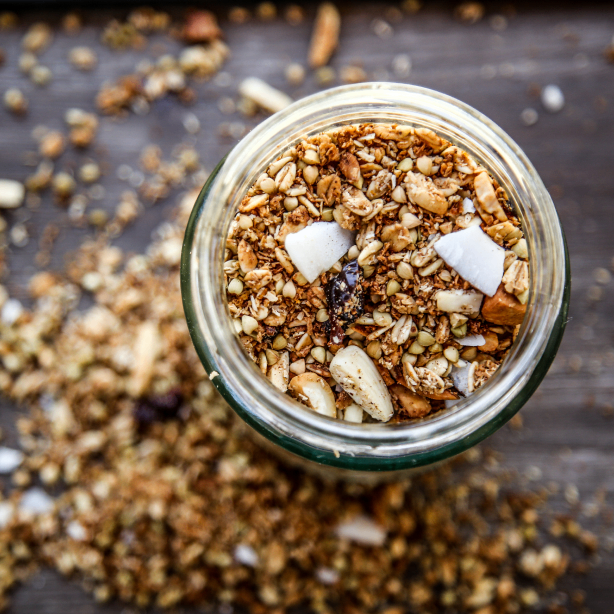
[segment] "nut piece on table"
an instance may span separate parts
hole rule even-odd
[[[334,395],[330,386],[322,377],[311,372],[306,372],[293,378],[290,382],[288,388],[291,394],[304,404],[320,414],[330,417],[335,418],[337,413]]]
[[[493,297],[486,297],[483,304],[481,312],[484,319],[494,324],[503,325],[517,325],[522,323],[526,310],[526,305],[524,305],[514,296],[506,292],[501,284]]]
[[[393,397],[399,404],[403,414],[410,418],[418,418],[427,415],[431,410],[430,402],[425,398],[413,392],[404,386],[397,384],[390,387],[390,391]]]
[[[308,55],[308,61],[311,68],[318,68],[326,65],[332,55],[338,44],[339,33],[341,22],[340,14],[335,6],[330,3],[323,3],[318,9],[316,17]]]
[[[182,33],[183,39],[189,43],[199,43],[208,41],[222,37],[222,32],[218,25],[216,17],[210,11],[202,10],[193,10],[187,16]]]
[[[331,375],[349,396],[374,418],[381,421],[388,421],[394,412],[389,391],[371,359],[363,350],[356,346],[347,346],[337,352],[330,365]]]

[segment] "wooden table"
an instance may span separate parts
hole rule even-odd
[[[451,7],[436,5],[396,21],[383,5],[364,4],[344,7],[341,42],[331,65],[361,64],[370,79],[405,81],[440,90],[467,102],[489,116],[516,140],[532,160],[552,194],[567,235],[573,271],[571,319],[559,354],[546,380],[522,412],[525,427],[517,431],[505,428],[487,443],[503,454],[505,465],[539,478],[534,484],[554,482],[577,485],[582,502],[589,503],[597,489],[605,489],[611,506],[614,495],[614,282],[601,287],[602,300],[594,300],[594,270],[602,266],[612,271],[614,222],[614,68],[602,55],[614,32],[614,7],[584,8],[578,3],[572,8],[541,9],[528,4],[503,20],[490,16],[474,26],[455,22]],[[223,69],[231,77],[226,88],[213,81],[196,86],[199,101],[190,109],[169,98],[156,102],[147,116],[130,115],[126,120],[102,119],[94,157],[105,161],[108,171],[102,182],[107,194],[97,205],[112,211],[125,185],[114,174],[120,163],[136,168],[139,151],[149,142],[159,143],[167,157],[175,143],[192,141],[210,169],[234,142],[217,134],[220,122],[241,122],[248,127],[259,120],[221,114],[216,102],[223,96],[236,97],[237,83],[246,76],[256,75],[298,98],[319,89],[311,74],[300,88],[286,85],[283,68],[291,61],[305,63],[312,14],[301,25],[290,26],[282,19],[236,25],[221,20],[233,55]],[[25,25],[41,17],[57,25],[60,14],[24,14],[18,31],[0,33],[0,45],[8,57],[0,72],[0,90],[20,86],[30,99],[30,113],[20,120],[0,109],[0,176],[22,180],[33,170],[23,166],[23,156],[36,147],[30,131],[38,124],[61,129],[64,110],[72,106],[94,110],[94,95],[101,82],[133,71],[138,59],[162,53],[176,53],[180,45],[161,36],[153,36],[148,51],[115,52],[99,44],[100,28],[116,12],[84,12],[86,27],[74,37],[59,33],[40,60],[54,71],[54,80],[46,89],[37,88],[18,72],[19,40]],[[88,233],[68,226],[65,213],[46,197],[38,210],[21,209],[6,217],[12,221],[25,219],[32,236],[26,248],[10,248],[11,277],[8,286],[13,295],[26,301],[25,284],[36,268],[33,260],[42,228],[52,219],[63,227],[53,253],[51,266],[60,269],[65,255]],[[76,585],[46,570],[17,590],[10,612],[59,614],[69,608],[80,613],[127,612],[119,603],[99,607]],[[598,532],[603,549],[596,567],[588,576],[568,582],[587,591],[587,603],[594,614],[609,614],[614,600],[614,532],[612,527],[580,513],[581,522]],[[146,211],[137,225],[128,229],[116,243],[129,250],[141,250],[175,199],[171,197]],[[66,64],[67,50],[81,43],[95,47],[100,63],[93,73],[78,73]],[[536,95],[541,85],[559,84],[567,102],[559,114],[547,114]],[[1,400],[1,421],[9,444],[14,443],[14,417],[24,411]],[[408,77],[395,77],[391,63],[398,54],[410,54],[413,69]],[[189,111],[199,118],[202,128],[196,138],[187,134],[181,122]],[[68,151],[56,166],[73,168],[90,154]],[[372,21],[386,18],[394,30],[388,39],[377,38]],[[530,128],[521,122],[521,112],[528,107],[536,109],[540,119]],[[552,503],[562,505],[562,495]]]

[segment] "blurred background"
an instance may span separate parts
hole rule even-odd
[[[8,612],[61,612],[68,606],[83,612],[131,612],[134,604],[154,604],[164,582],[139,602],[138,579],[129,591],[110,579],[106,550],[86,531],[102,532],[103,519],[71,524],[79,492],[89,492],[95,471],[118,471],[111,461],[116,449],[106,443],[95,450],[95,467],[67,476],[67,446],[86,431],[105,433],[111,418],[124,412],[150,430],[122,448],[126,464],[141,453],[141,441],[167,437],[166,463],[188,462],[171,436],[150,426],[165,410],[145,400],[150,389],[126,394],[95,398],[107,407],[95,420],[71,389],[87,379],[87,366],[63,380],[53,370],[67,353],[43,354],[41,348],[71,345],[69,326],[79,326],[79,317],[106,300],[103,295],[150,284],[137,278],[138,260],[131,260],[132,273],[108,280],[97,258],[110,260],[144,253],[167,272],[162,286],[179,310],[177,247],[190,205],[215,164],[256,124],[294,99],[344,83],[391,81],[416,84],[447,93],[475,107],[500,125],[525,150],[552,195],[568,240],[573,278],[570,319],[559,355],[539,390],[514,422],[484,444],[487,468],[520,488],[548,494],[548,509],[566,528],[550,535],[580,534],[582,565],[551,566],[554,579],[568,569],[553,593],[549,580],[515,606],[503,604],[503,589],[473,584],[491,598],[449,602],[449,610],[405,590],[372,588],[373,600],[346,598],[343,565],[316,568],[318,544],[311,543],[313,568],[303,562],[295,570],[227,579],[218,568],[239,564],[258,570],[256,536],[245,551],[228,537],[228,566],[197,552],[207,569],[218,569],[188,600],[208,603],[212,611],[310,611],[340,600],[342,611],[431,612],[611,612],[613,599],[614,395],[614,242],[614,172],[614,9],[610,4],[515,2],[405,2],[314,4],[264,3],[238,7],[223,3],[193,7],[119,8],[0,6],[0,290],[1,424],[0,479],[2,483],[0,577],[3,591],[22,578],[25,583],[13,593]],[[325,487],[332,498],[328,517],[315,506],[312,521],[329,524],[347,499],[363,514],[377,514],[369,507],[383,492]],[[37,338],[45,342],[21,356],[31,319],[46,294],[61,295],[61,314]],[[73,542],[88,542],[103,557],[106,579],[79,562],[66,566],[51,545],[59,535],[56,546],[72,553]],[[180,433],[191,421],[176,409],[193,399],[220,405],[186,376],[172,408]],[[306,479],[247,445],[253,466],[267,464],[287,481],[289,493],[300,492]],[[59,397],[75,403],[70,432],[58,434],[49,426],[67,414],[42,415]],[[200,476],[218,475],[230,450],[217,442],[201,459]],[[196,366],[185,337],[173,347],[189,357],[166,364],[160,356],[157,375]],[[151,554],[137,546],[153,538],[135,531],[126,542],[133,565],[143,565]],[[70,493],[46,529],[30,519],[52,509],[45,496],[61,497],[69,484]],[[548,563],[542,556],[533,575],[526,560],[510,564],[531,585]],[[96,355],[87,365],[109,364],[118,379],[136,377],[129,367]],[[29,517],[13,525],[23,491],[35,495]],[[258,499],[264,478],[241,483],[227,476],[223,479]],[[102,605],[56,571],[83,582]],[[486,521],[495,530],[512,522],[503,515]],[[302,506],[288,493],[279,495],[282,516],[285,504]],[[113,347],[112,332],[92,343]],[[117,312],[118,326],[133,327],[134,322]],[[292,581],[306,592],[290,600]],[[183,604],[182,594],[157,606]],[[261,591],[267,581],[283,596]],[[58,279],[66,274],[75,287],[62,286]],[[378,558],[373,542],[363,555]],[[168,569],[166,579],[186,577]],[[212,481],[210,497],[220,492]],[[161,328],[165,340],[175,334]],[[106,323],[94,319],[96,331]],[[204,379],[202,370],[189,377]],[[74,252],[88,240],[86,251]]]

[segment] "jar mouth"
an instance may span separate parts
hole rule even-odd
[[[462,102],[438,92],[416,86],[386,83],[366,83],[336,88],[304,98],[259,124],[222,161],[199,197],[186,236],[182,266],[182,289],[187,318],[195,345],[215,385],[237,410],[253,422],[310,446],[353,456],[389,457],[413,455],[461,442],[500,418],[524,390],[547,347],[561,311],[565,289],[566,259],[564,240],[552,200],[532,164],[516,143],[490,119]],[[414,422],[391,424],[354,424],[317,415],[271,385],[241,347],[227,309],[221,274],[226,236],[239,202],[251,183],[274,159],[306,135],[317,133],[335,126],[369,122],[400,123],[429,128],[470,153],[493,174],[502,185],[522,223],[529,250],[530,294],[525,318],[515,343],[497,373],[477,392],[448,409]],[[518,405],[501,423],[508,419],[523,403]]]

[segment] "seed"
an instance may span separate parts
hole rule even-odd
[[[268,364],[265,352],[261,351],[258,356],[258,361],[259,367],[262,373],[266,375]]]
[[[322,364],[326,363],[326,348],[319,346],[315,346],[317,347],[312,348],[310,352],[311,356],[318,362]]]
[[[328,310],[324,308],[320,308],[316,314],[316,320],[319,322],[325,322],[329,320]]]
[[[360,253],[360,249],[355,245],[350,248],[350,249],[347,254],[348,259],[351,260],[355,260],[358,256]]]
[[[408,211],[401,214],[400,219],[401,225],[406,228],[411,229],[415,228],[421,224],[421,220],[415,215]]]
[[[295,279],[296,283],[300,286],[306,285],[309,283],[302,273],[298,272],[295,276]]]
[[[299,351],[303,348],[311,344],[311,338],[308,333],[304,333],[302,337],[299,340],[295,347],[296,350]]]
[[[247,215],[240,215],[238,219],[238,222],[239,226],[242,230],[246,230],[252,227],[253,225],[253,221],[251,217]]]
[[[410,354],[421,354],[425,351],[425,347],[423,346],[416,340],[411,345],[408,351],[409,351]]]
[[[317,166],[309,166],[304,169],[303,173],[303,177],[307,183],[311,185],[317,180],[319,173]]]
[[[243,330],[241,320],[238,318],[233,318],[232,323],[236,334],[241,334]]]
[[[329,222],[333,221],[333,209],[331,208],[324,208],[322,212],[322,220],[325,221]]]
[[[407,157],[402,160],[397,166],[397,170],[399,170],[403,172],[406,172],[412,169],[413,165],[413,161],[411,158]]]
[[[276,294],[281,294],[285,285],[283,279],[279,279],[276,283],[275,290]]]
[[[276,190],[276,185],[274,179],[267,176],[260,182],[259,186],[262,191],[268,194],[273,194]]]
[[[373,313],[373,317],[375,324],[381,327],[389,326],[393,323],[393,319],[390,313],[383,312],[376,310]]]
[[[454,363],[458,362],[459,358],[459,351],[455,348],[451,346],[449,346],[444,350],[443,354],[450,362]]]
[[[242,328],[245,334],[249,335],[255,331],[258,327],[258,323],[256,319],[248,315],[244,315],[241,320]]]
[[[467,322],[468,320],[467,316],[460,314],[456,313],[452,313],[450,316],[450,323],[452,328],[456,328],[461,326]]]
[[[382,354],[381,345],[381,341],[375,340],[370,342],[367,346],[366,351],[368,355],[372,358],[377,360],[377,359],[381,358]]]
[[[370,277],[375,273],[376,267],[372,265],[364,265],[366,266],[362,267],[363,272],[363,276],[366,278]]]
[[[268,365],[273,365],[277,363],[279,359],[279,355],[274,351],[270,349],[266,349],[265,352],[266,357]]]
[[[313,164],[320,165],[320,157],[317,151],[313,149],[306,150],[304,155],[303,160],[306,164]]]
[[[443,351],[443,346],[440,344],[436,342],[436,343],[431,346],[430,345],[430,350],[431,354],[433,354],[438,353]]]
[[[240,295],[243,290],[244,286],[243,282],[238,278],[234,278],[229,282],[227,290],[229,294]]]
[[[450,272],[446,268],[439,273],[439,277],[442,281],[446,282],[450,282],[452,280],[452,276]]]
[[[410,280],[414,278],[413,269],[409,263],[404,262],[400,262],[397,266],[396,271],[399,276],[403,279]]]
[[[433,165],[431,157],[426,156],[420,156],[416,161],[416,166],[421,173],[425,175],[430,175],[433,169]]]
[[[392,296],[394,295],[401,290],[401,286],[398,281],[394,280],[390,280],[387,285],[387,290],[386,288],[387,296]]]
[[[289,196],[284,199],[284,206],[287,211],[292,211],[298,207],[298,199],[295,197]]]
[[[528,257],[528,249],[526,239],[522,238],[510,249],[520,258],[527,259]]]
[[[282,293],[284,297],[292,299],[296,296],[296,288],[292,280],[288,280],[283,287]]]
[[[462,356],[463,360],[471,361],[475,359],[478,351],[476,347],[467,347],[461,354],[461,358]]]
[[[406,196],[405,191],[401,185],[397,185],[393,191],[392,190],[391,196],[394,201],[398,203],[405,203],[407,200]]]
[[[467,324],[465,321],[465,323],[457,327],[452,328],[451,331],[453,335],[457,338],[462,338],[466,336],[467,332]]]
[[[272,345],[273,349],[276,350],[281,350],[286,348],[287,346],[287,341],[285,337],[281,334],[278,334],[274,339]]]
[[[297,375],[300,375],[306,372],[306,364],[304,359],[300,359],[290,364],[289,370]]]
[[[441,377],[445,374],[448,368],[448,360],[443,356],[439,357],[431,360],[424,366],[429,370]]]
[[[402,357],[401,362],[404,363],[408,363],[413,366],[417,361],[417,356],[414,354],[410,354],[409,352],[405,352]]]
[[[370,259],[383,248],[383,242],[376,240],[374,240],[365,247],[360,253],[358,257],[358,263],[360,266],[364,266],[368,264]]]
[[[417,337],[417,340],[422,346],[427,347],[431,346],[436,343],[435,338],[429,333],[425,331],[420,331]]]
[[[421,268],[419,272],[421,276],[428,276],[432,274],[438,270],[443,264],[443,260],[440,258],[425,267]]]

